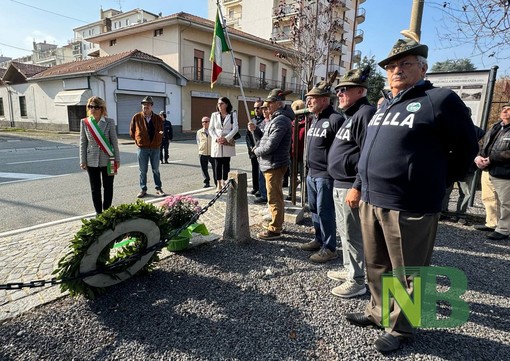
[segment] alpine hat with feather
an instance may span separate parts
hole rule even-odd
[[[327,96],[331,97],[335,95],[331,90],[332,86],[332,84],[335,80],[338,74],[338,71],[335,71],[332,75],[328,81],[322,81],[316,84],[305,96]]]
[[[340,80],[339,85],[335,86],[335,90],[341,87],[349,86],[354,87],[361,87],[368,88],[368,82],[371,69],[370,66],[367,66],[362,69],[352,69],[345,73]]]
[[[283,101],[285,100],[285,96],[290,94],[293,92],[291,91],[285,91],[281,89],[277,88],[271,90],[268,96],[264,101],[267,102]]]
[[[379,62],[378,65],[383,68],[392,61],[403,57],[409,55],[417,55],[422,57],[427,58],[428,54],[428,49],[427,45],[421,44],[419,42],[419,38],[416,33],[408,30],[404,30],[400,33],[406,37],[406,39],[398,39],[389,53],[388,57]]]

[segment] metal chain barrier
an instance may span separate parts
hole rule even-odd
[[[152,252],[161,250],[167,246],[167,239],[171,239],[189,226],[197,221],[201,215],[207,212],[223,194],[227,192],[229,187],[233,183],[233,179],[228,179],[226,183],[221,190],[217,192],[215,196],[201,210],[192,216],[188,222],[178,229],[173,231],[162,240],[150,247],[144,249],[140,252],[116,261],[115,262],[96,270],[82,274],[76,277],[61,279],[54,278],[47,280],[37,280],[26,282],[16,282],[4,284],[0,284],[0,290],[19,290],[23,288],[35,288],[58,285],[67,282],[81,279],[100,274],[116,273],[126,267],[139,260],[145,255]]]

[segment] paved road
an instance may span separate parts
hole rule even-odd
[[[0,220],[0,237],[16,230],[45,223],[80,218],[94,213],[86,172],[79,169],[79,151],[78,146],[79,138],[78,134],[65,134],[45,133],[30,137],[23,134],[0,132]],[[161,165],[160,169],[164,191],[172,195],[201,189],[203,184],[194,140],[172,142],[170,148],[170,164]],[[115,181],[113,204],[132,203],[138,191],[138,168],[136,154],[136,147],[131,140],[123,138],[120,142],[121,160],[121,167]],[[250,171],[250,164],[244,143],[238,143],[236,147],[238,156],[232,158],[232,170]],[[152,177],[149,171],[149,195],[154,188]],[[156,200],[155,196],[148,196],[148,200]]]

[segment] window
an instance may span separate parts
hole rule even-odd
[[[201,81],[205,80],[204,79],[204,52],[199,50],[194,49],[194,80]]]
[[[282,82],[281,86],[282,90],[285,90],[286,86],[287,71],[286,69],[282,69],[282,75],[281,82]]]
[[[163,29],[162,28],[154,30],[154,37],[161,36],[163,35]]]
[[[27,116],[26,101],[25,96],[20,96],[19,98],[20,112],[21,116]]]
[[[242,63],[241,59],[235,58],[235,63],[234,76],[234,80],[233,84],[235,85],[239,85],[239,77],[241,73],[241,67]]]
[[[116,45],[116,39],[112,39],[111,41],[110,39],[110,46],[112,46]]]
[[[5,116],[5,113],[3,103],[3,98],[0,98],[0,116]]]
[[[126,19],[125,21],[125,25],[128,26],[130,25],[129,19]]]
[[[266,65],[262,63],[260,63],[259,75],[260,83],[259,87],[262,89],[265,89],[267,84],[266,81]]]

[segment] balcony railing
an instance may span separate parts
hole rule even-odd
[[[357,44],[363,41],[364,35],[364,31],[362,29],[358,29],[355,34],[354,39],[355,44]]]
[[[361,60],[361,52],[360,50],[356,50],[353,55],[352,58],[352,62],[355,63],[359,63]]]
[[[359,8],[356,15],[356,22],[359,24],[363,23],[365,20],[366,10],[363,8]]]
[[[299,93],[301,89],[300,85],[287,82],[283,83],[280,81],[266,78],[264,81],[259,77],[245,75],[241,75],[241,79],[244,89],[262,89],[268,91],[275,88],[279,88],[287,90],[291,90],[295,93]],[[190,82],[201,83],[210,83],[211,77],[211,69],[204,68],[203,71],[197,71],[198,69],[193,66],[183,67],[183,74]],[[239,82],[234,73],[222,71],[216,83],[218,85],[233,87],[239,87]]]

